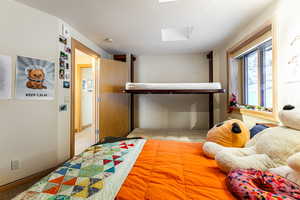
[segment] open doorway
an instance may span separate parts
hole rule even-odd
[[[98,90],[97,86],[99,76],[97,74],[99,67],[100,57],[99,55],[75,40],[72,40],[72,84],[72,91],[71,134],[71,157],[79,154],[87,148],[92,145],[98,142],[98,126],[99,122],[98,118],[99,114],[98,110],[98,104],[96,100],[98,95]]]
[[[93,129],[94,126],[93,121],[93,112],[94,108],[93,101],[94,91],[95,93],[94,86],[94,76],[93,78],[94,67],[93,65],[94,59],[93,57],[75,48],[75,75],[76,73],[75,82],[75,113],[74,111],[75,117],[75,155],[80,153],[87,148],[95,143],[95,132]]]

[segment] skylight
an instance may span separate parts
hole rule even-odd
[[[164,3],[173,2],[177,0],[159,0],[159,3]]]

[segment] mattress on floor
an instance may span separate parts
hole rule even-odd
[[[126,85],[126,90],[198,90],[217,89],[222,89],[221,85],[222,84],[218,82],[208,83],[135,83],[127,82]]]
[[[145,199],[166,200],[186,200],[190,199],[213,200],[230,200],[234,198],[226,187],[225,180],[226,176],[217,168],[216,162],[205,157],[202,152],[202,143],[196,143],[172,141],[152,140],[128,140],[119,142],[92,146],[82,153],[64,164],[60,167],[34,185],[29,189],[16,197],[14,200],[32,200],[36,199],[43,200],[57,199],[80,200],[141,200]]]
[[[153,140],[148,140],[145,144],[142,151],[117,196],[115,200],[142,200],[146,199],[161,200],[186,200],[190,199],[209,200],[230,200],[235,199],[228,190],[225,183],[226,175],[221,172],[218,168],[215,161],[204,157],[201,143],[195,143],[171,141]]]

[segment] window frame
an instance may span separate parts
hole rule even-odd
[[[261,73],[263,77],[260,79],[263,81],[262,88],[263,86],[263,91],[261,91],[262,99],[265,102],[262,102],[263,105],[267,108],[268,108],[266,103],[267,103],[267,84],[267,80],[265,80],[267,76],[266,77],[267,72],[266,61],[266,53],[269,47],[270,49],[271,47],[272,55],[272,76],[272,97],[271,95],[272,101],[272,107],[273,109],[274,99],[273,92],[274,92],[273,88],[274,86],[273,81],[276,81],[274,73],[273,67],[275,67],[275,65],[273,65],[273,43],[272,38],[271,40],[266,42],[264,46],[262,46],[261,57],[262,55],[262,60],[263,62],[261,64],[262,69],[262,73]]]
[[[265,49],[271,47],[271,48],[273,52],[272,39],[268,39],[270,40],[264,42],[250,51],[244,54],[239,58],[242,59],[243,75],[243,99],[242,101],[244,105],[259,106],[266,108],[271,109],[272,109],[273,106],[269,108],[266,105],[266,98],[265,100],[266,94],[266,86],[265,79],[266,75],[265,56]],[[258,84],[258,96],[257,98],[259,105],[252,105],[248,103],[248,66],[247,57],[251,55],[256,52],[257,56],[257,60]],[[273,61],[273,56],[272,59]],[[273,83],[273,78],[272,81]]]

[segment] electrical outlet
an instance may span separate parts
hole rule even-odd
[[[11,170],[16,170],[20,169],[20,164],[19,160],[12,160],[11,163]]]

